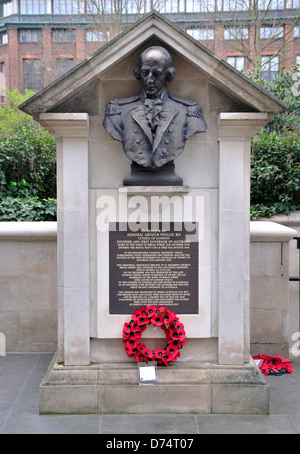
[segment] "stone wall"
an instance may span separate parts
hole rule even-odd
[[[251,330],[251,354],[267,354],[272,356],[278,354],[288,358],[291,340],[290,313],[291,308],[290,301],[290,285],[289,281],[290,271],[289,263],[291,239],[298,233],[294,230],[273,222],[251,222],[251,261],[250,310],[251,320],[250,324]],[[299,306],[298,308],[298,324],[299,322]]]
[[[57,344],[57,281],[56,262],[57,258],[56,247],[56,223],[0,223],[0,330],[6,337],[6,352],[26,352],[55,351]]]
[[[57,282],[56,223],[0,223],[0,332],[6,336],[6,352],[55,351],[57,346]],[[298,283],[289,283],[289,275],[298,275],[298,257],[295,242],[290,240],[295,232],[289,228],[269,222],[252,222],[251,227],[251,355],[266,353],[271,355],[280,354],[288,356],[291,333],[299,330],[299,312]],[[293,229],[297,229],[294,222]]]
[[[300,291],[299,282],[295,281],[291,281],[289,284],[289,329],[290,349],[294,345],[297,337],[296,333],[300,332],[299,312],[300,298]],[[287,215],[276,215],[271,218],[272,221],[279,224],[290,228],[296,231],[299,238],[300,236],[300,210]],[[293,240],[289,242],[289,276],[299,277],[300,272],[299,267],[300,258],[299,256],[300,252],[297,248],[297,241]],[[267,219],[262,218],[262,222]]]

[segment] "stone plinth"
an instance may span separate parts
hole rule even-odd
[[[204,413],[265,414],[269,412],[269,390],[264,378],[256,366],[252,363],[239,366],[230,366],[189,362],[185,363],[177,363],[167,367],[158,367],[158,374],[159,382],[151,385],[139,385],[138,378],[138,370],[136,364],[130,363],[93,364],[89,366],[65,366],[57,364],[55,357],[40,387],[40,413],[126,413],[146,414],[155,413]]]

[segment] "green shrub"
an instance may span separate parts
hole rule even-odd
[[[18,188],[18,184],[23,180],[27,181],[28,188],[35,192],[35,195],[41,198],[45,197],[56,198],[56,151],[54,138],[50,136],[46,130],[42,129],[36,130],[29,126],[24,126],[19,129],[19,132],[11,137],[0,140],[0,180],[2,192],[7,195],[16,194],[15,189]]]
[[[11,137],[0,140],[0,221],[47,221],[56,219],[56,151],[54,138],[49,135],[47,131],[42,128],[36,128],[31,125],[25,125],[20,128],[18,132]]]
[[[27,198],[18,197],[14,198],[9,196],[0,201],[0,219],[2,222],[25,221],[56,221],[56,199],[40,199],[34,196]]]
[[[300,208],[300,133],[287,132],[285,133],[277,133],[273,132],[268,134],[262,131],[258,135],[253,138],[251,164],[251,219],[255,219],[260,216],[271,216],[278,213],[288,214],[292,211]]]
[[[35,128],[39,128],[38,123],[33,120],[33,118],[19,109],[18,106],[27,100],[34,95],[34,92],[29,90],[25,90],[25,94],[20,93],[17,88],[13,91],[5,90],[5,94],[7,102],[7,104],[2,105],[0,108],[0,138],[2,139],[11,136],[17,132],[19,128],[27,124],[31,127]]]

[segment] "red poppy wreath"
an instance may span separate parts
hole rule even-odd
[[[166,307],[162,306],[149,306],[140,308],[133,313],[131,321],[124,324],[123,333],[123,339],[125,351],[130,358],[135,358],[136,362],[155,361],[160,365],[164,365],[168,366],[170,362],[175,361],[180,355],[179,351],[185,343],[186,339],[186,335],[183,324],[179,320],[175,313],[171,311]],[[153,351],[147,348],[142,341],[142,335],[150,323],[160,328],[164,331],[166,336],[167,344],[164,349],[158,348]]]

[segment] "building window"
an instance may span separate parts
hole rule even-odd
[[[57,77],[61,77],[74,67],[74,59],[72,58],[60,58],[56,59],[56,73]]]
[[[3,103],[3,105],[6,101],[5,90],[5,62],[0,62],[0,74],[2,74],[2,76],[0,78],[0,83],[1,93],[0,95],[1,103]]]
[[[240,11],[247,10],[249,6],[247,1],[245,0],[223,0],[223,11]]]
[[[248,39],[249,36],[249,32],[248,28],[227,28],[225,29],[224,30],[224,38],[225,40],[236,39]]]
[[[266,11],[267,10],[280,10],[284,9],[284,0],[259,0],[258,3],[258,9]]]
[[[270,38],[274,38],[274,39],[278,38],[282,38],[284,33],[284,29],[282,25],[281,27],[261,27],[260,30],[260,38],[265,39]]]
[[[74,30],[61,29],[57,30],[53,30],[53,42],[76,42],[76,31]]]
[[[300,55],[297,55],[296,58],[296,64],[299,64],[300,66]]]
[[[111,0],[94,0],[92,1],[88,1],[86,4],[86,9],[88,13],[95,14],[111,14],[114,12],[114,8],[111,2]]]
[[[89,42],[104,42],[106,41],[104,33],[101,31],[97,30],[95,31],[87,31],[86,34],[86,41]],[[108,34],[108,38],[109,40],[109,36]],[[107,33],[109,33],[108,31]]]
[[[3,4],[3,17],[7,17],[13,14],[13,3],[11,2],[7,2]]]
[[[139,12],[139,6],[135,0],[130,0],[127,2],[126,9],[126,13],[129,14],[138,14]]]
[[[45,14],[46,12],[46,0],[20,0],[20,13],[23,14],[27,15],[38,14]]]
[[[215,0],[186,0],[186,12],[212,12],[216,10]],[[180,9],[180,13],[181,12],[185,11],[181,9],[181,5],[179,5]]]
[[[198,0],[186,0],[186,12],[190,12],[188,13],[195,12],[200,12],[200,1]]]
[[[4,33],[0,34],[0,44],[8,44],[8,35],[7,33]]]
[[[25,30],[20,30],[20,41],[21,43],[26,42],[42,42],[42,30],[34,29],[23,29]]]
[[[300,26],[296,26],[295,28],[294,26],[294,37],[300,37]]]
[[[79,14],[79,1],[77,0],[53,0],[53,13],[56,14],[65,14],[67,15],[72,14]]]
[[[227,62],[232,66],[238,70],[241,71],[245,69],[245,58],[240,56],[229,56],[231,57],[227,57]]]
[[[274,79],[275,76],[279,74],[280,65],[279,56],[276,56],[272,58],[272,56],[262,56],[261,58],[262,72],[263,70],[262,75],[263,79],[268,80],[270,81]]]
[[[177,13],[178,11],[178,1],[176,0],[167,0],[163,2],[161,2],[158,6],[158,10],[162,13]]]
[[[205,0],[201,2],[201,4],[200,9],[201,7],[201,12],[207,12],[205,11],[212,12],[216,11],[216,5],[215,0]]]
[[[125,4],[124,13],[129,14],[138,14],[145,13],[146,2],[142,1],[132,0],[128,0]]]
[[[191,28],[186,31],[186,32],[195,39],[199,40],[197,41],[203,40],[203,41],[211,39],[214,39],[215,35],[214,29],[212,28]]]
[[[23,60],[24,82],[24,89],[28,89],[36,91],[40,90],[42,88],[41,79],[41,63],[39,59],[25,59]]]
[[[293,0],[292,3],[292,8],[295,9],[300,9],[300,0]]]

